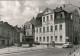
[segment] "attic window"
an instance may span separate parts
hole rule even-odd
[[[48,10],[47,11],[48,13]]]

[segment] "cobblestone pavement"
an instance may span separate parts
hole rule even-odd
[[[67,56],[68,56],[69,52],[74,50],[77,46],[75,46],[72,48],[62,48],[62,46],[55,46],[55,48],[53,47],[47,47],[47,45],[36,45],[38,46],[28,48],[24,47],[17,47],[15,46],[11,47],[7,48],[9,47],[1,49],[0,50],[0,56],[3,56],[5,54],[6,55],[7,54],[11,54],[9,56],[13,55],[12,56],[17,56],[16,52],[17,53],[22,53],[22,55],[26,56],[26,54],[30,55],[32,54],[32,53],[30,54],[28,52],[33,50],[33,51],[37,52],[40,54],[40,56],[42,55],[41,54],[45,55],[46,54],[48,50],[45,50],[49,48],[50,50],[49,51],[51,54],[49,55],[53,55],[53,54],[57,56],[59,53],[61,56],[67,54]],[[42,51],[39,53],[39,52],[40,51],[35,51],[35,50],[44,50]],[[37,53],[33,53],[34,55],[34,56],[38,54]],[[76,50],[75,54],[76,52],[76,55],[78,55]],[[15,55],[12,54],[14,53]],[[54,48],[54,49],[53,50],[53,48]],[[53,53],[51,53],[51,52],[52,52]],[[24,53],[24,54],[23,55],[23,53]],[[58,54],[57,55],[57,53],[58,53]]]
[[[80,56],[80,47],[78,48],[70,55],[68,56]]]
[[[30,47],[18,47],[16,46],[8,47],[0,49],[0,55],[3,54],[7,54],[12,53],[21,52],[33,50],[45,49],[48,48],[54,48],[52,47],[47,47],[47,45],[36,45],[38,46]]]

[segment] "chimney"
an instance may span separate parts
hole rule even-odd
[[[65,4],[63,4],[63,8],[65,8]]]
[[[2,23],[4,22],[2,21],[1,21]]]
[[[62,9],[62,7],[59,8]]]
[[[79,9],[80,11],[80,6]]]
[[[18,27],[18,25],[15,26]]]
[[[33,18],[34,20],[34,17]]]

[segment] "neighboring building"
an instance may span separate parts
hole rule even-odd
[[[48,44],[46,43],[51,43],[53,41],[57,44],[63,44],[67,42],[78,43],[80,40],[77,40],[80,38],[79,33],[79,14],[78,10],[79,8],[71,4],[66,4],[68,5],[64,5],[64,8],[60,7],[59,9],[57,6],[57,8],[53,10],[52,10],[48,8],[44,10],[46,11],[42,11],[44,12],[38,14],[36,18],[35,33],[35,41],[37,41],[41,43]]]
[[[23,33],[23,29],[21,27],[20,34],[20,42],[23,42],[23,35],[24,37]]]
[[[0,46],[13,45],[16,40],[14,39],[18,37],[16,33],[17,33],[17,32],[13,26],[8,24],[7,22],[0,21]]]
[[[79,17],[79,38],[80,36],[80,15]],[[80,38],[78,39],[80,40]],[[78,42],[80,43],[80,41]]]
[[[29,43],[34,41],[34,36],[36,35],[34,34],[35,33],[35,20],[34,17],[30,21],[28,21],[24,25],[22,29],[20,35],[21,35],[20,38],[22,38],[20,39],[21,40],[21,42],[26,42],[26,43]],[[22,39],[22,40],[21,39]]]
[[[16,43],[20,42],[20,33],[21,27],[20,29],[17,25],[15,26],[14,26],[16,34],[16,36],[14,40],[14,43]]]

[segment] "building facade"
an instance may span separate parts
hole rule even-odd
[[[29,21],[27,21],[24,25],[20,34],[20,36],[21,40],[20,38],[21,42],[31,43],[30,42],[32,43],[34,40],[35,27],[35,21],[34,17]]]
[[[44,12],[38,14],[36,18],[35,34],[35,41],[37,41],[41,43],[48,44],[46,43],[51,43],[53,41],[57,44],[63,44],[67,42],[78,43],[79,42],[78,38],[79,40],[79,32],[78,34],[79,30],[79,14],[77,10],[78,8],[70,4],[68,4],[63,7],[65,8],[60,7],[59,9],[57,6],[57,8],[53,10],[52,10],[48,8],[44,10],[46,11],[42,11]],[[73,9],[70,9],[71,6]]]
[[[0,21],[0,46],[1,46],[14,45],[14,43],[18,40],[15,38],[19,38],[19,36],[17,36],[17,32],[13,26],[8,24],[7,22]],[[16,39],[16,40],[15,41],[15,39]]]

